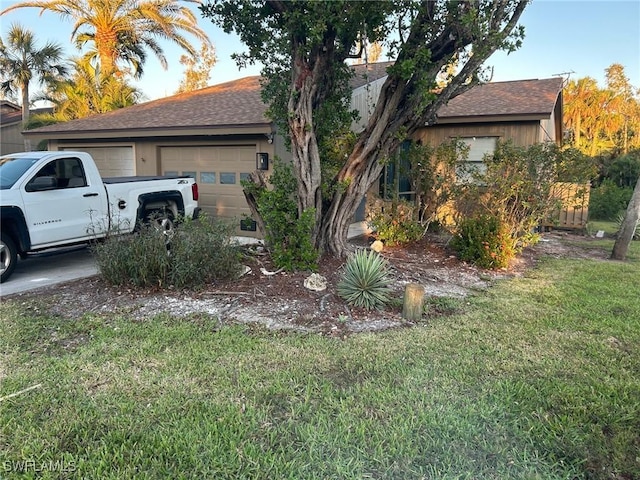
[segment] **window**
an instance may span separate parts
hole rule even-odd
[[[385,166],[380,179],[380,189],[379,193],[381,197],[386,200],[397,198],[404,200],[411,201],[414,199],[414,191],[412,190],[410,174],[410,161],[408,156],[408,152],[411,145],[409,141],[405,141],[401,146],[398,154]]]
[[[220,184],[236,184],[236,173],[234,172],[221,172],[220,175]]]
[[[29,192],[69,188],[74,188],[87,186],[87,182],[82,163],[78,158],[69,158],[57,159],[48,163],[38,171],[34,177],[27,183],[25,190]]]
[[[200,172],[200,183],[205,184],[215,184],[216,182],[216,173],[214,172]]]
[[[193,179],[197,178],[197,173],[194,171],[183,171],[182,174],[183,176],[187,176],[193,178]]]
[[[494,153],[498,137],[484,137],[479,136],[475,137],[464,137],[459,140],[469,148],[466,160],[462,162],[458,170],[457,175],[459,181],[469,181],[473,172],[484,173],[486,166],[484,163],[484,155]]]

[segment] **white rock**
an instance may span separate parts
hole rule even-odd
[[[380,253],[383,249],[383,244],[380,240],[376,240],[371,244],[370,249],[376,252]]]
[[[324,291],[327,287],[327,282],[326,278],[321,275],[313,273],[304,280],[304,287],[310,290],[317,291]]]

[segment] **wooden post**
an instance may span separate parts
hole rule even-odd
[[[405,288],[402,317],[407,320],[416,321],[421,320],[423,309],[424,289],[421,285],[414,283],[408,283]]]

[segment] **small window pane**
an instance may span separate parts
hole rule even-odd
[[[197,176],[197,172],[193,171],[183,171],[181,175],[188,176],[195,179]]]
[[[240,181],[245,181],[250,180],[250,173],[240,173]]]
[[[164,174],[166,176],[177,176],[178,174],[178,172],[176,171],[165,171]]]
[[[224,172],[220,173],[220,183],[223,184],[235,184],[236,182],[236,173],[234,172]]]
[[[214,172],[201,172],[200,175],[200,183],[205,184],[215,184],[216,182],[216,173]]]

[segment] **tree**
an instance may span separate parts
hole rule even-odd
[[[625,260],[629,246],[632,240],[637,227],[640,221],[640,177],[639,177],[635,186],[634,192],[627,208],[621,229],[615,242],[611,256],[612,259],[619,260]]]
[[[613,64],[605,70],[607,87],[612,92],[612,101],[610,107],[610,112],[613,118],[613,128],[611,133],[619,138],[617,138],[622,154],[627,154],[629,150],[630,133],[633,137],[633,127],[640,127],[640,115],[639,102],[634,94],[634,90],[621,64]]]
[[[0,11],[0,16],[19,8],[33,7],[56,13],[65,18],[71,18],[74,22],[71,38],[80,49],[88,43],[93,47],[88,54],[89,58],[97,57],[102,74],[106,76],[122,71],[119,63],[126,63],[133,67],[134,75],[138,77],[143,74],[143,65],[146,59],[145,49],[151,50],[158,58],[166,70],[167,61],[157,39],[168,40],[175,43],[193,56],[196,52],[182,32],[190,34],[204,42],[209,42],[206,33],[198,27],[196,17],[190,9],[180,5],[177,0],[94,0],[89,2],[74,0],[27,0]],[[195,0],[184,0],[193,3],[200,3]]]
[[[297,184],[297,198],[299,214],[312,209],[315,217],[313,241],[322,251],[342,256],[347,250],[346,236],[349,223],[363,196],[382,171],[385,159],[395,152],[403,140],[425,125],[433,123],[440,107],[478,81],[478,71],[486,59],[497,49],[513,50],[519,46],[524,31],[517,23],[528,2],[524,0],[491,1],[487,0],[409,2],[405,1],[364,2],[347,0],[327,2],[305,1],[292,2],[239,0],[234,2],[217,2],[200,7],[206,17],[210,17],[227,32],[236,31],[248,48],[248,53],[235,56],[240,66],[258,60],[265,66],[263,96],[270,106],[270,113],[280,127],[288,132]],[[353,119],[348,108],[351,93],[348,81],[353,72],[344,60],[358,57],[365,38],[372,43],[384,41],[391,56],[396,59],[381,90],[375,109],[363,131],[359,133],[353,148],[347,152],[343,164],[332,178],[322,178],[322,140],[344,131]],[[459,63],[459,71],[444,88],[436,90],[436,77],[455,58]]]
[[[631,85],[621,64],[612,64],[606,71],[606,88],[601,88],[593,78],[585,77],[568,83],[564,90],[564,120],[566,128],[571,133],[573,146],[592,156],[605,154],[612,155],[626,154],[635,147],[640,146],[640,92]]]
[[[134,87],[130,85],[122,77],[101,75],[85,57],[84,59],[74,59],[74,71],[70,78],[55,83],[50,89],[40,96],[39,100],[48,101],[54,105],[53,113],[40,115],[35,121],[50,123],[66,121],[86,117],[90,115],[108,112],[135,104],[141,99],[141,93]],[[38,123],[34,123],[32,128],[36,128]]]
[[[31,81],[35,79],[42,83],[51,82],[60,76],[66,75],[66,67],[60,62],[63,51],[61,46],[52,42],[46,43],[44,47],[38,49],[35,38],[32,32],[17,24],[12,24],[5,41],[0,39],[0,73],[2,81],[0,88],[3,93],[9,95],[15,94],[15,89],[20,90],[22,101],[22,119],[24,123],[28,122],[30,114],[30,93],[29,89]],[[30,140],[25,138],[25,151],[31,150]]]
[[[203,43],[200,50],[199,55],[195,56],[182,55],[179,62],[186,67],[183,80],[180,83],[179,87],[175,93],[189,92],[207,87],[210,77],[210,73],[217,60],[214,49],[205,43]]]

